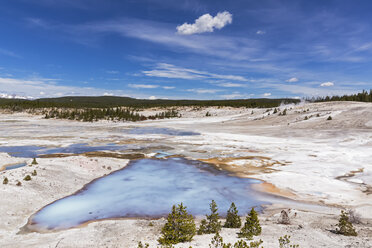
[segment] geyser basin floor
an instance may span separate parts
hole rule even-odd
[[[248,212],[252,206],[258,206],[264,203],[256,200],[250,188],[250,184],[259,182],[257,180],[247,179],[230,176],[226,173],[218,170],[208,164],[196,161],[191,161],[181,158],[172,158],[164,160],[146,159],[133,161],[125,168],[87,184],[84,188],[75,194],[56,201],[43,208],[30,218],[29,229],[64,229],[73,227],[89,221],[119,217],[156,217],[165,216],[170,210],[172,205],[183,202],[187,207],[189,212],[195,215],[201,215],[209,212],[209,204],[213,198],[218,203],[219,212],[225,214],[232,201],[236,204],[242,214]]]

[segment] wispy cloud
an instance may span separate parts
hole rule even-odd
[[[106,73],[111,74],[119,74],[119,71],[113,70],[106,70]]]
[[[220,29],[227,25],[232,23],[232,14],[227,11],[223,11],[225,12],[220,12],[214,17],[209,14],[205,14],[201,16],[197,19],[195,21],[193,24],[185,23],[179,26],[177,26],[177,33],[183,35],[190,35],[200,33],[209,32],[213,32],[215,28],[216,29]]]
[[[155,65],[155,69],[151,70],[142,71],[143,75],[154,77],[172,78],[185,79],[193,79],[191,80],[199,79],[197,80],[204,79],[222,79],[248,82],[250,80],[242,76],[236,75],[230,75],[218,74],[202,71],[175,66],[175,65],[164,63],[159,63]]]
[[[103,89],[88,87],[66,86],[57,84],[57,82],[48,80],[38,79],[26,79],[6,78],[0,77],[0,89],[7,89],[2,92],[10,95],[14,95],[32,97],[36,98],[39,97],[55,97],[73,95],[103,95],[108,92],[110,92],[115,95],[125,95],[124,91],[116,90],[108,91],[107,89]]]
[[[194,92],[200,94],[213,94],[221,91],[222,90],[214,89],[189,89],[186,91],[190,92]]]
[[[158,85],[141,84],[128,84],[128,86],[132,88],[147,89],[152,89],[157,88],[160,86]]]
[[[11,51],[5,49],[1,49],[0,47],[0,55],[3,55],[11,57],[21,59],[19,58],[23,58],[21,56]]]
[[[271,93],[264,93],[263,95],[264,97],[268,97],[271,96]]]
[[[228,87],[226,88],[233,87],[245,87],[248,85],[236,83],[227,82],[223,82],[225,83],[219,83],[215,84],[221,87]]]

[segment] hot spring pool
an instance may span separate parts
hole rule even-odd
[[[232,201],[236,204],[241,214],[247,213],[252,206],[259,206],[264,203],[255,198],[256,193],[251,190],[251,184],[260,182],[256,180],[235,177],[229,175],[225,172],[219,170],[208,164],[197,161],[192,161],[181,158],[171,158],[167,159],[143,159],[133,161],[125,168],[95,180],[88,184],[75,194],[56,201],[44,207],[30,218],[29,227],[39,229],[63,229],[70,228],[89,221],[119,217],[155,217],[166,216],[170,211],[173,204],[184,203],[187,207],[188,211],[194,215],[202,215],[209,212],[209,204],[213,198],[218,205],[220,214],[224,216]]]

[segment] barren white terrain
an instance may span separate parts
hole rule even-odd
[[[124,153],[108,152],[89,152],[74,156],[43,156],[37,159],[38,164],[0,172],[0,181],[7,176],[9,184],[0,184],[0,247],[136,247],[138,241],[147,242],[152,247],[159,246],[157,240],[165,219],[117,219],[94,221],[72,229],[58,231],[30,230],[27,226],[30,217],[47,204],[74,193],[93,180],[126,166],[131,159],[156,156],[161,151],[166,153],[206,162],[239,177],[261,179],[263,183],[254,185],[258,196],[273,203],[266,206],[260,216],[263,234],[254,240],[263,239],[263,247],[278,247],[278,237],[288,234],[293,242],[303,247],[372,247],[372,103],[332,102],[281,106],[279,112],[274,114],[272,109],[222,108],[178,108],[183,118],[138,122],[115,122],[101,121],[91,123],[65,120],[45,119],[39,115],[1,113],[0,118],[0,146],[21,146],[30,145],[52,147],[65,147],[72,144],[85,143],[92,145],[112,143],[126,145],[130,148]],[[353,209],[360,217],[361,223],[354,225],[358,233],[358,237],[347,237],[334,233],[341,209]],[[193,136],[172,136],[161,134],[135,134],[125,131],[135,127],[170,128],[201,133]],[[213,235],[197,235],[192,242],[176,245],[176,247],[207,247]],[[33,159],[14,157],[0,152],[0,168],[13,164],[25,162],[29,165]],[[225,242],[236,242],[238,229],[223,229],[221,234]],[[279,213],[284,209],[291,209],[291,225],[278,224]],[[22,179],[33,171],[38,171],[30,182]],[[150,114],[157,110],[146,110],[142,114]],[[277,114],[287,108],[287,115]],[[204,216],[197,216],[198,224]],[[19,180],[22,186],[15,186]],[[326,120],[330,115],[333,120]],[[206,117],[208,111],[212,116]]]

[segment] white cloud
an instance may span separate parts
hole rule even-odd
[[[291,78],[285,81],[290,83],[297,82],[300,80],[298,78],[294,77]]]
[[[151,100],[155,100],[158,99],[154,96],[151,96],[147,99]]]
[[[176,88],[173,86],[163,86],[162,88],[167,90]]]
[[[112,93],[106,92],[102,95],[107,96],[113,96],[115,94]]]
[[[201,16],[197,19],[196,18],[195,23],[191,24],[185,23],[179,26],[177,26],[177,33],[183,35],[189,35],[199,33],[209,32],[213,32],[215,28],[220,29],[224,27],[225,25],[233,23],[232,22],[232,14],[227,11],[223,11],[225,12],[220,12],[214,17],[209,14],[205,14]]]
[[[325,82],[319,85],[322,87],[327,87],[334,86],[334,83],[332,82]]]
[[[158,63],[153,70],[142,71],[146,76],[157,77],[171,78],[186,79],[204,79],[209,78],[220,79],[240,81],[252,81],[242,76],[234,75],[228,75],[218,74],[202,71],[175,66],[171,64],[163,63]]]
[[[140,84],[128,84],[129,87],[134,88],[150,89],[158,88],[159,87],[158,85],[154,85]]]
[[[264,93],[263,95],[264,97],[268,97],[271,96],[271,93]]]
[[[258,30],[256,33],[256,34],[261,35],[265,34],[267,32],[263,30]]]

